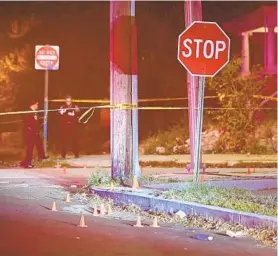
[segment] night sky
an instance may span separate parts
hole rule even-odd
[[[15,18],[24,19],[27,15],[35,14],[42,24],[36,27],[25,37],[18,40],[0,41],[0,51],[1,55],[16,47],[21,47],[25,44],[31,45],[30,64],[30,70],[13,78],[20,87],[18,94],[15,108],[23,108],[27,100],[34,96],[43,100],[44,72],[34,70],[34,49],[37,44],[51,44],[60,46],[60,71],[50,71],[49,84],[49,98],[63,97],[67,92],[76,98],[96,99],[109,98],[109,2],[95,2],[0,2],[1,33],[6,33],[9,29],[8,25],[10,20]],[[136,2],[136,19],[138,36],[139,98],[166,97],[186,97],[186,72],[177,60],[177,38],[184,28],[184,2],[140,2]],[[221,24],[236,17],[252,11],[268,2],[215,2],[205,1],[203,5],[203,19],[209,21],[215,21]],[[156,117],[158,121],[154,121],[150,124],[153,129],[157,129],[163,125],[179,119],[185,113],[177,112],[168,118],[169,122],[163,122],[163,113],[152,112],[147,114],[142,118],[151,118]],[[232,41],[232,54],[238,54],[240,41]],[[173,105],[187,105],[187,101],[179,103],[167,103]]]

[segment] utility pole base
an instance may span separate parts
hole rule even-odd
[[[194,165],[190,163],[191,164],[187,164],[186,167],[187,172],[189,172],[189,174],[192,170],[193,172],[194,166]],[[204,164],[200,164],[200,167],[198,168],[202,169],[202,172],[199,172],[203,174],[206,172],[206,165]]]

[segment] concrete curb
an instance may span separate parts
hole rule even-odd
[[[90,191],[104,198],[108,198],[112,199],[115,203],[120,204],[133,204],[137,205],[142,208],[140,209],[147,210],[151,209],[159,212],[170,213],[175,212],[181,210],[188,214],[195,214],[200,216],[217,218],[227,222],[239,223],[249,228],[254,227],[260,227],[271,228],[277,230],[277,218],[273,217],[250,213],[243,212],[219,207],[204,205],[196,203],[179,201],[175,200],[170,200],[164,199],[160,197],[156,197],[148,195],[144,195],[137,193],[122,192],[112,191],[102,189],[98,189],[92,188]]]

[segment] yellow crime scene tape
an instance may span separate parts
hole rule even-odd
[[[257,95],[253,95],[254,98],[262,99],[267,100],[274,101],[278,101],[278,98],[277,97],[267,96]]]
[[[109,109],[116,110],[114,109],[126,110],[130,109],[145,110],[187,110],[190,108],[188,107],[162,106],[140,106],[133,104],[118,104],[112,105],[100,105],[89,107],[81,107],[81,109],[87,109],[82,115],[79,119],[79,122],[88,115],[87,119],[82,123],[86,124],[93,115],[96,108],[97,109]],[[182,98],[163,98],[141,99],[137,102],[146,102],[169,101],[186,100],[189,98],[184,97]],[[106,99],[102,100],[98,100],[94,99],[90,100],[76,99],[72,102],[83,103],[110,103],[110,100]],[[15,115],[34,113],[34,111],[30,110],[26,111],[16,111],[4,112],[0,113],[0,116]],[[211,108],[207,107],[203,109],[208,111],[217,110],[229,110],[244,109],[242,108],[234,108],[236,107],[224,108],[219,107]],[[254,98],[262,99],[267,100],[277,101],[277,97],[264,96],[260,95],[253,95]],[[219,98],[220,100],[226,97],[234,97],[234,95],[224,96],[220,95],[218,96],[206,96],[205,99]],[[251,111],[254,110],[271,110],[277,108],[265,108],[259,107],[257,108],[244,108]],[[64,102],[64,99],[52,99],[54,100],[49,100],[49,102]],[[47,112],[58,112],[61,108],[51,109],[47,110]],[[41,113],[45,112],[45,110],[37,110],[36,113]],[[67,108],[70,110],[74,110],[76,108]],[[15,121],[12,121],[8,123],[15,122],[19,122],[19,120]],[[4,122],[7,123],[9,122]]]
[[[143,99],[139,99],[138,102],[154,102],[173,101],[188,100],[188,97],[177,97],[175,98],[155,98]],[[74,99],[71,101],[78,103],[110,103],[110,100],[108,99],[102,99],[104,100],[96,99]],[[203,97],[206,99],[210,99],[219,98],[219,99],[231,97],[238,97],[238,95],[220,95],[216,96],[207,96]],[[277,97],[268,96],[258,95],[253,95],[254,98],[261,99],[266,99],[272,101],[278,101],[277,99],[278,99]],[[63,102],[66,100],[62,99],[52,99],[54,100],[49,100],[49,102]]]
[[[81,107],[81,109],[86,109],[90,110],[95,109],[115,109],[126,110],[130,109],[147,110],[184,110],[189,109],[189,107],[185,107],[165,106],[139,106],[132,104],[116,104],[114,105],[101,105],[90,107]],[[238,109],[259,110],[272,110],[277,108],[259,108],[261,107],[255,108],[243,108],[231,107],[227,108],[215,107],[207,107],[203,109],[206,110],[234,110]],[[25,114],[32,113],[41,113],[45,112],[45,110],[39,110],[35,111],[29,110],[27,111],[20,111],[2,112],[1,111],[0,116],[13,115]],[[62,109],[50,109],[46,111],[48,112],[57,112],[61,110]],[[76,108],[68,108],[68,110],[73,110]],[[199,108],[195,108],[196,110]]]
[[[173,101],[186,100],[189,98],[183,97],[179,98],[162,98],[144,99],[139,99],[138,102],[154,102],[169,101]],[[91,99],[74,99],[71,101],[78,103],[110,103],[110,100],[108,99],[99,100]],[[49,102],[63,102],[66,100],[62,99],[52,99],[54,100],[49,100]],[[218,98],[218,96],[207,96],[207,98]]]
[[[39,110],[35,111],[31,110],[26,110],[28,111],[16,111],[4,112],[0,112],[0,116],[13,115],[25,114],[36,113],[41,113],[45,112],[45,110]],[[94,106],[94,108],[110,108],[110,105],[101,105],[99,106]],[[47,110],[47,112],[57,112],[61,110],[60,108],[56,109],[51,109]],[[88,109],[92,107],[90,107],[81,107],[81,109]],[[75,108],[67,108],[67,110],[75,110]]]
[[[187,110],[190,108],[188,107],[169,107],[161,106],[157,107],[153,106],[149,106],[145,107],[132,104],[117,104],[113,106],[110,105],[109,109],[120,109],[124,110],[127,109],[150,110]],[[188,97],[181,97],[177,98],[157,98],[143,99],[139,99],[138,102],[158,102],[188,100]],[[80,103],[110,103],[109,99],[98,100],[100,99],[73,99],[73,102]],[[90,107],[79,119],[79,122],[88,115],[90,116],[82,123],[87,123],[94,113],[95,109],[100,107],[98,106],[94,107]],[[208,99],[218,98],[221,100],[225,97],[234,97],[237,95],[219,95],[217,96],[206,96],[203,98]],[[274,100],[278,101],[276,97],[270,97],[259,95],[255,95],[252,97],[262,99]],[[240,108],[204,108],[204,110],[235,110]],[[64,102],[64,99],[54,99],[48,101],[52,102]],[[274,109],[272,108],[261,108],[251,109],[247,108],[251,110]]]

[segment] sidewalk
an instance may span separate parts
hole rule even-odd
[[[233,164],[240,163],[249,163],[254,162],[254,163],[258,162],[263,163],[277,163],[277,155],[273,154],[274,155],[258,155],[236,154],[203,154],[203,162],[207,164],[210,163],[216,164],[220,164],[227,163],[232,166]],[[111,165],[110,155],[94,155],[90,156],[83,156],[78,159],[69,159],[65,161],[71,165],[78,166],[84,166],[91,167],[95,166],[106,167],[110,167]],[[140,155],[139,160],[143,162],[171,162],[182,163],[187,164],[185,163],[190,163],[190,155]]]

